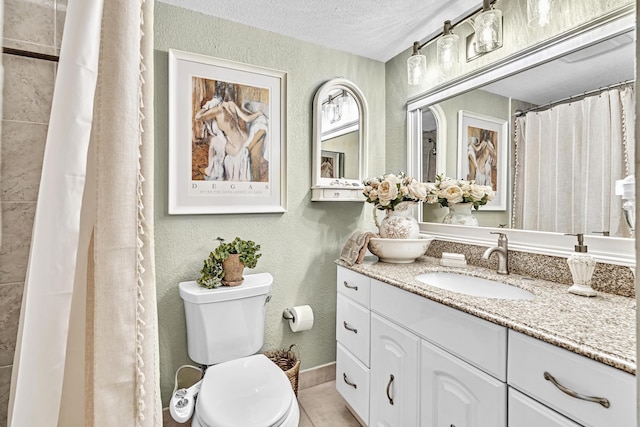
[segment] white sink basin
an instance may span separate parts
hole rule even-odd
[[[418,275],[414,278],[420,282],[449,291],[472,296],[501,299],[530,299],[535,298],[533,294],[523,289],[507,284],[486,279],[459,274],[443,272],[431,272]]]

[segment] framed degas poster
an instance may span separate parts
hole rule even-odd
[[[493,200],[482,207],[483,211],[490,210],[497,211],[506,210],[506,200],[508,184],[506,171],[507,167],[507,121],[466,111],[460,110],[458,114],[458,179],[474,181],[478,184],[490,186],[495,193]]]
[[[174,50],[169,50],[169,214],[219,214],[284,212],[286,208],[286,139],[285,134],[286,104],[286,73],[235,62]]]

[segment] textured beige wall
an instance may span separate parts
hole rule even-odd
[[[496,7],[503,11],[503,47],[468,63],[463,59],[464,49],[461,49],[461,60],[458,66],[445,76],[439,75],[434,42],[430,43],[421,50],[427,56],[427,77],[422,85],[407,86],[406,60],[411,54],[410,46],[403,52],[386,63],[386,124],[387,140],[386,161],[388,169],[406,168],[406,104],[408,99],[430,90],[435,87],[471,73],[478,69],[498,61],[512,54],[579,26],[607,13],[635,3],[633,0],[610,0],[605,2],[598,0],[564,0],[555,2],[552,24],[543,29],[528,29],[526,22],[526,2],[522,0],[501,0]],[[455,26],[454,31],[463,41],[473,28],[466,23]],[[425,34],[430,32],[425,29]]]
[[[324,48],[267,32],[156,2],[155,24],[156,108],[156,265],[160,336],[162,389],[165,405],[172,388],[175,371],[182,364],[188,363],[183,305],[178,293],[178,282],[197,278],[204,259],[215,246],[216,236],[228,239],[238,236],[261,243],[263,254],[255,272],[271,272],[274,277],[273,297],[268,305],[266,324],[265,349],[288,347],[292,343],[297,343],[301,351],[303,369],[335,361],[335,290],[336,268],[333,262],[339,255],[341,247],[354,229],[372,225],[369,208],[360,203],[310,202],[312,134],[312,101],[315,92],[322,83],[337,76],[352,80],[363,91],[370,109],[370,173],[380,174],[384,169],[384,64],[349,54]],[[282,214],[168,216],[167,211],[167,178],[168,114],[167,110],[168,52],[170,48],[198,53],[285,71],[288,79],[287,120],[287,149],[288,211]],[[315,325],[311,331],[294,334],[280,317],[284,308],[309,303],[315,311]]]

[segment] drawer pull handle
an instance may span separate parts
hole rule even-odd
[[[610,408],[610,403],[608,399],[599,397],[595,397],[587,396],[580,394],[562,385],[550,374],[548,372],[544,372],[544,378],[549,381],[554,385],[560,390],[566,394],[572,397],[586,401],[598,403],[602,406],[606,408]]]
[[[346,288],[355,290],[356,292],[358,289],[359,288],[355,285],[351,285],[346,281],[344,281],[343,284]]]
[[[355,389],[357,389],[357,384],[350,382],[347,377],[346,373],[343,373],[343,379],[346,384],[354,388]]]
[[[390,404],[393,405],[394,405],[394,403],[393,399],[390,395],[390,389],[392,384],[394,380],[394,375],[392,374],[390,374],[390,378],[386,388],[386,394]]]
[[[357,329],[352,327],[348,325],[346,321],[343,322],[344,328],[357,334]]]

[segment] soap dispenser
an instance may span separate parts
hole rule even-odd
[[[577,236],[578,245],[575,245],[575,251],[567,260],[573,279],[573,284],[568,290],[568,292],[579,295],[588,297],[597,295],[597,292],[591,288],[591,280],[595,267],[596,262],[593,258],[587,251],[587,247],[584,243],[584,237],[582,233],[577,234],[567,234],[570,235]]]

